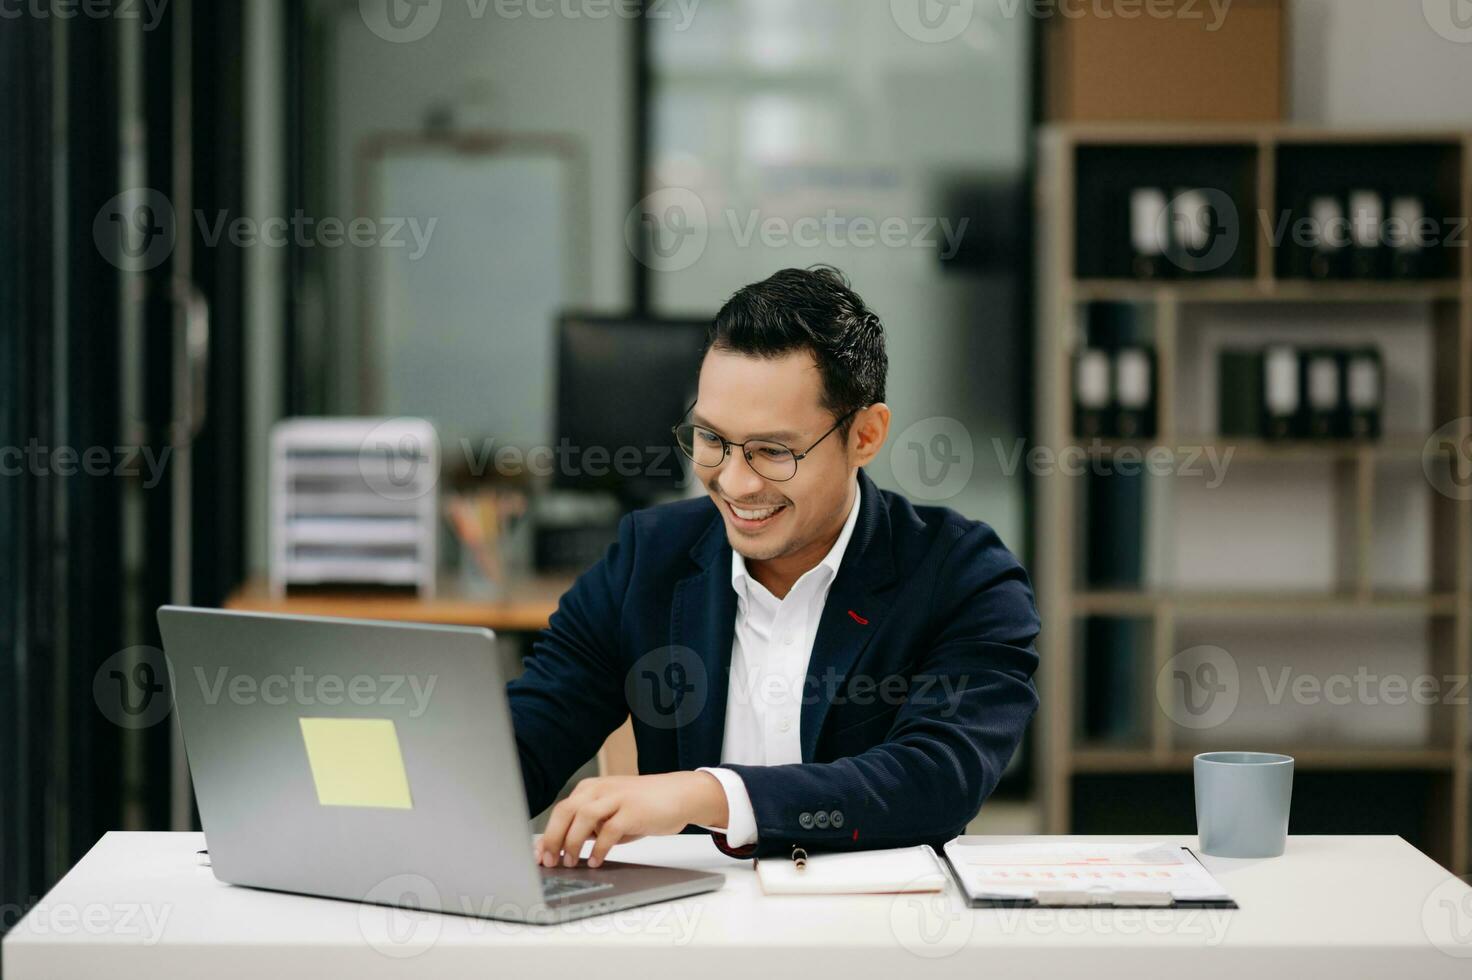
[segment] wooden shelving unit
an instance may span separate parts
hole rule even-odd
[[[1472,410],[1472,246],[1450,249],[1451,275],[1427,281],[1315,281],[1281,278],[1268,222],[1257,219],[1290,206],[1277,200],[1278,155],[1316,147],[1434,145],[1445,161],[1460,157],[1454,176],[1460,215],[1472,214],[1472,133],[1320,130],[1286,126],[1086,126],[1047,127],[1042,133],[1038,194],[1040,268],[1035,393],[1039,442],[1097,459],[1129,448],[1139,452],[1233,451],[1232,465],[1246,470],[1312,462],[1332,467],[1345,570],[1340,588],[1315,593],[1178,590],[1098,591],[1081,584],[1085,551],[1077,523],[1085,477],[1055,473],[1037,479],[1039,533],[1034,578],[1043,616],[1040,773],[1046,833],[1070,833],[1075,778],[1152,773],[1189,775],[1195,752],[1149,690],[1140,696],[1147,717],[1139,744],[1088,744],[1077,721],[1081,656],[1078,625],[1093,616],[1148,623],[1148,649],[1140,651],[1142,682],[1151,684],[1177,650],[1177,635],[1192,620],[1263,622],[1263,629],[1408,619],[1425,623],[1431,661],[1416,671],[1465,677],[1472,673],[1472,516],[1468,503],[1431,492],[1428,590],[1408,592],[1377,587],[1372,566],[1378,478],[1384,466],[1414,467],[1426,453],[1429,432],[1390,432],[1375,442],[1280,442],[1183,433],[1177,411],[1180,347],[1193,305],[1277,304],[1289,311],[1335,304],[1424,304],[1432,338],[1432,429],[1459,419],[1460,445],[1469,445]],[[1170,151],[1205,146],[1250,152],[1254,161],[1250,183],[1253,214],[1242,218],[1242,247],[1253,253],[1249,276],[1143,281],[1078,274],[1079,162],[1121,149]],[[1426,744],[1403,746],[1315,742],[1212,745],[1219,749],[1263,749],[1294,754],[1300,771],[1416,772],[1430,777],[1427,838],[1432,856],[1459,874],[1472,871],[1472,714],[1464,703],[1432,705]],[[1081,440],[1073,435],[1072,358],[1083,338],[1085,311],[1094,303],[1137,304],[1149,308],[1157,360],[1158,438],[1143,441]]]

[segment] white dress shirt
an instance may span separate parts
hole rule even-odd
[[[785,597],[778,599],[749,573],[743,556],[732,550],[731,582],[737,601],[721,759],[724,764],[771,765],[801,763],[800,718],[804,683],[823,608],[855,527],[859,510],[859,491],[855,485],[851,509],[835,543],[823,559],[796,581]],[[737,773],[725,768],[701,767],[721,781],[728,804],[727,844],[736,848],[755,842],[758,836],[754,812],[745,785]]]

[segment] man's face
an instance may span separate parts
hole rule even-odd
[[[796,475],[786,481],[773,481],[758,474],[735,447],[719,466],[694,468],[722,515],[732,548],[747,559],[763,561],[790,555],[833,532],[847,515],[848,493],[854,469],[842,434],[835,430],[797,464]],[[821,405],[822,380],[813,354],[800,350],[779,358],[765,359],[712,349],[705,358],[700,372],[698,393],[691,420],[736,443],[758,438],[781,443],[800,454],[834,424],[836,418]]]

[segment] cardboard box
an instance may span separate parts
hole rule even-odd
[[[1062,122],[1279,122],[1285,114],[1285,0],[1035,0],[1031,0],[1043,17],[1046,96],[1050,119]]]

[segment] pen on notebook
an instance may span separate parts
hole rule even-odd
[[[807,856],[806,851],[802,848],[797,846],[793,846],[791,855],[795,868],[799,872],[804,871],[807,863]]]

